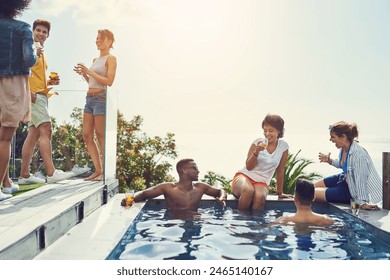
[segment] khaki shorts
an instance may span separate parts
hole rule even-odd
[[[41,94],[37,94],[36,98],[35,103],[32,103],[31,108],[31,120],[29,124],[29,126],[33,126],[37,127],[41,124],[47,122],[51,122],[51,119],[49,115],[48,108],[48,99],[45,95]]]
[[[0,122],[2,126],[7,127],[18,127],[19,122],[26,122],[30,120],[31,99],[27,75],[14,75],[12,76],[0,76]]]

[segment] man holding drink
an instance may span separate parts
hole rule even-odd
[[[29,78],[32,107],[31,110],[31,121],[29,124],[29,130],[22,149],[22,163],[20,175],[18,182],[20,184],[28,184],[45,183],[45,180],[30,174],[30,162],[32,158],[35,147],[39,139],[39,149],[44,163],[48,183],[53,183],[73,177],[75,173],[68,173],[55,169],[52,157],[52,144],[51,140],[52,134],[52,130],[51,119],[48,110],[48,99],[51,95],[49,85],[59,85],[59,78],[57,74],[53,72],[48,81],[46,71],[48,67],[46,57],[43,48],[45,42],[49,35],[51,25],[49,21],[38,19],[33,24],[33,35],[38,56],[37,62],[31,69],[31,75]]]

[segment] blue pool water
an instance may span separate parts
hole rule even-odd
[[[228,201],[228,208],[222,209],[220,205],[210,201],[203,201],[198,213],[181,213],[180,217],[166,209],[165,201],[154,200],[148,202],[141,211],[120,241],[107,258],[111,260],[130,260],[197,259],[201,260],[230,259],[287,260],[330,259],[390,259],[390,234],[377,229],[345,212],[326,204],[314,204],[313,209],[319,213],[326,213],[337,221],[334,225],[328,228],[303,225],[276,225],[272,223],[277,217],[295,212],[295,208],[292,202],[268,201],[265,210],[252,213],[243,213],[237,210],[234,201]]]

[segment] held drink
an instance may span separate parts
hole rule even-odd
[[[358,214],[359,209],[359,205],[353,200],[351,200],[351,209],[353,214]]]
[[[126,202],[128,206],[132,204],[133,200],[133,198],[130,194],[126,194]]]
[[[49,76],[50,79],[53,80],[57,80],[58,78],[58,73],[56,72],[51,72]]]
[[[131,206],[133,204],[134,198],[134,190],[128,190],[127,192],[126,190],[125,196],[126,202],[126,206]]]
[[[268,140],[269,139],[265,138],[261,140],[259,144],[259,146],[264,148],[265,150],[267,148],[268,144]]]

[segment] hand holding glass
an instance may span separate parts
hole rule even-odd
[[[263,140],[262,138],[258,144],[258,146],[262,147],[262,148],[266,149],[268,145],[268,140],[267,138],[263,138]]]
[[[52,85],[59,85],[60,80],[59,76],[57,72],[51,72],[49,76],[49,84]]]
[[[134,198],[134,190],[126,190],[125,195],[126,202],[126,206],[131,206],[133,204]]]
[[[85,67],[84,63],[78,63],[76,66],[75,65],[73,70],[78,74],[81,75],[83,75],[83,67]]]

